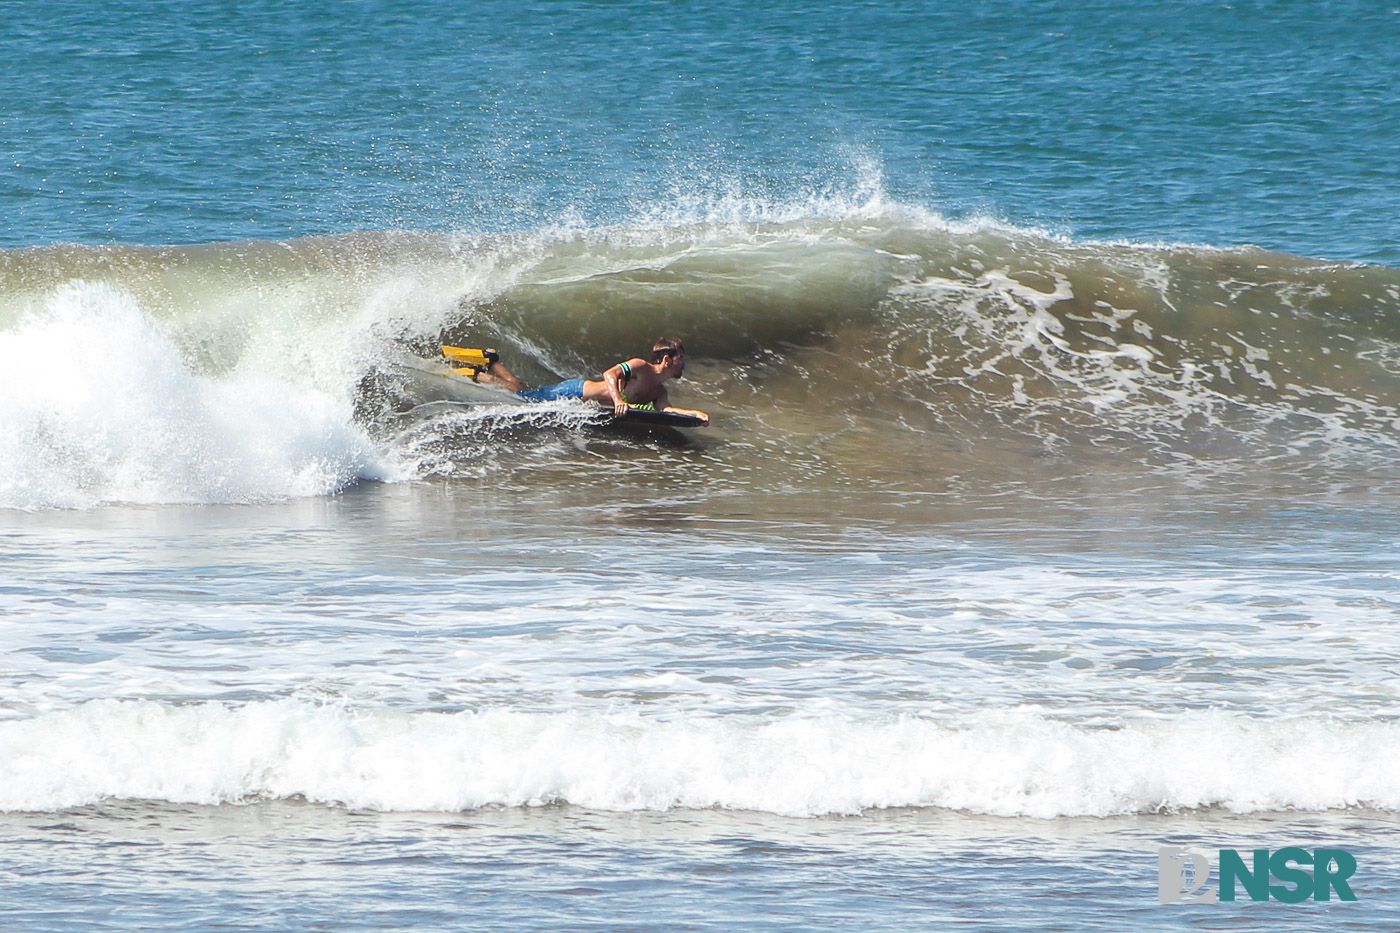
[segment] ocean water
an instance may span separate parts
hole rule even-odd
[[[97,930],[1395,930],[1400,924],[1400,325],[1400,10],[1387,3],[470,3],[138,3],[3,4],[0,54],[0,665],[0,930]],[[582,403],[461,405],[408,365],[444,341],[495,346],[528,384],[587,374],[645,350],[661,332],[684,338],[689,363],[671,398],[713,416],[702,431],[621,429]],[[1349,851],[1356,901],[1158,903],[1158,848],[1281,849]]]

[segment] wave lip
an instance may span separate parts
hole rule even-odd
[[[1013,711],[945,721],[914,717],[882,720],[841,716],[760,719],[749,717],[652,719],[633,711],[610,713],[491,711],[450,713],[355,710],[282,699],[232,707],[214,702],[168,707],[151,701],[99,700],[58,712],[0,723],[0,810],[45,812],[112,799],[147,799],[211,805],[297,797],[352,809],[452,811],[565,803],[616,811],[710,808],[753,810],[800,818],[894,807],[943,808],[1006,817],[1056,818],[1219,808],[1237,812],[1311,811],[1358,806],[1400,811],[1400,728],[1392,723],[1341,723],[1312,718],[1266,722],[1245,715],[1215,711],[1126,721],[1113,728],[1071,724]]]

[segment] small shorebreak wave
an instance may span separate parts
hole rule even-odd
[[[280,699],[230,707],[216,702],[170,706],[144,700],[100,700],[22,720],[0,722],[0,811],[53,811],[115,799],[218,805],[297,798],[351,809],[446,811],[567,804],[617,811],[722,808],[807,817],[898,807],[947,809],[1005,817],[1057,818],[1218,809],[1241,813],[1365,808],[1400,811],[1396,723],[1305,719],[1263,721],[1252,715],[1215,711],[1135,718],[1096,727],[1011,711],[962,719],[818,717],[712,717],[659,720],[631,711],[601,713],[492,710],[452,713],[357,709]]]
[[[431,354],[439,340],[498,347],[529,384],[591,372],[643,350],[660,332],[685,337],[692,363],[675,395],[718,416],[706,440],[722,458],[754,457],[760,437],[803,463],[803,476],[856,478],[872,444],[882,447],[879,483],[914,488],[939,475],[1001,469],[1009,477],[1049,458],[1108,458],[1146,470],[1271,465],[1280,470],[1326,470],[1343,461],[1391,465],[1400,451],[1400,271],[1382,267],[1317,261],[1250,248],[1077,242],[990,222],[960,223],[878,200],[825,213],[757,219],[656,220],[599,229],[565,228],[492,236],[372,232],[286,241],[166,247],[43,247],[0,252],[0,507],[88,506],[113,501],[235,502],[333,492],[361,479],[497,476],[518,466],[521,457],[493,458],[495,450],[529,448],[537,458],[569,458],[577,445],[553,442],[589,420],[578,411],[501,418],[415,405],[432,398],[365,399],[364,380],[406,353]]]

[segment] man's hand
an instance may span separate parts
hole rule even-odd
[[[702,411],[679,408],[668,407],[662,410],[692,416],[700,420],[700,426],[708,426],[710,422],[708,414]]]

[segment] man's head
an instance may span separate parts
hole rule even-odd
[[[651,355],[651,363],[660,365],[664,368],[671,368],[673,376],[679,378],[684,370],[684,350],[682,342],[678,338],[670,337],[661,337],[654,344]]]

